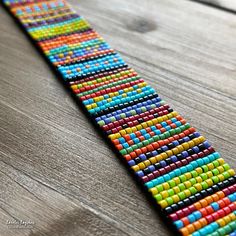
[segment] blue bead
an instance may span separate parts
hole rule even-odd
[[[188,219],[190,222],[191,223],[192,223],[196,220],[194,215],[193,214],[189,214],[191,215],[188,215]]]
[[[139,171],[135,173],[139,178],[140,176],[140,178],[144,176],[144,175],[143,171]]]
[[[165,161],[161,160],[163,161],[160,161],[160,165],[163,167],[165,167],[167,165]]]
[[[129,160],[131,161],[128,161],[128,165],[131,166],[137,165],[135,164],[137,163],[133,160]]]
[[[177,162],[178,161],[177,157],[173,155],[173,156],[170,157],[171,161],[173,162]]]
[[[145,186],[149,189],[153,187],[154,187],[152,181],[148,181],[150,182],[145,183]]]
[[[174,223],[177,228],[177,229],[181,229],[184,225],[182,221],[180,220],[175,221]]]
[[[204,144],[205,148],[209,148],[211,145],[207,142],[209,141],[204,141]]]
[[[188,156],[188,152],[187,151],[183,151],[181,154],[183,158],[189,157]]]
[[[138,156],[140,157],[139,158],[143,161],[147,159],[146,156],[147,155],[142,154]]]
[[[195,146],[192,148],[195,153],[198,153],[199,152],[199,148],[196,146]]]
[[[151,164],[148,168],[151,172],[155,171],[155,167],[152,165]]]
[[[196,220],[200,219],[202,216],[201,212],[197,211],[193,212],[193,214]]]
[[[219,210],[220,208],[219,204],[216,202],[214,202],[210,204],[211,206],[214,210],[215,211]]]

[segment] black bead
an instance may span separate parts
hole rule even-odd
[[[157,170],[161,168],[161,164],[159,163],[155,163],[154,165]]]
[[[189,156],[194,154],[194,151],[192,149],[188,149],[187,151],[189,155]]]
[[[148,174],[152,172],[151,171],[149,168],[145,168],[143,171],[146,176]]]
[[[182,160],[183,158],[181,154],[180,153],[176,155],[176,156],[178,160]]]
[[[187,198],[183,200],[183,201],[186,207],[187,206],[191,204],[191,201]]]
[[[129,127],[128,124],[124,124],[123,123],[122,128],[125,129]]]
[[[167,143],[167,147],[170,149],[172,149],[176,146],[172,143],[168,144]]]
[[[209,196],[210,195],[214,193],[214,192],[212,188],[210,188],[206,189],[206,190]]]
[[[146,155],[147,158],[149,158],[153,156],[154,155],[150,152],[147,152]]]
[[[220,190],[218,186],[217,185],[213,185],[212,188],[214,192],[216,192]]]
[[[208,196],[208,194],[206,190],[202,190],[201,193],[202,196],[204,197]]]
[[[183,201],[179,201],[177,204],[178,206],[178,208],[184,208],[185,206],[185,205]]]
[[[158,153],[159,154],[163,152],[161,148],[159,148],[156,150]]]
[[[182,138],[178,140],[179,144],[182,144],[184,141]]]
[[[198,145],[198,148],[201,150],[199,151],[203,151],[205,148],[205,147],[203,143],[202,143]]]
[[[106,132],[107,136],[108,135],[112,134],[112,132],[113,131],[109,130],[107,131]]]
[[[170,214],[172,213],[172,208],[170,207],[168,207],[163,210],[165,214],[169,215]]]
[[[168,158],[165,160],[168,165],[172,163],[172,160],[169,158]]]
[[[142,123],[143,121],[142,117],[141,119],[140,117],[138,120],[139,123]]]
[[[180,208],[176,205],[178,204],[173,204],[171,207],[173,212],[178,210]]]
[[[196,193],[195,196],[197,200],[203,199],[202,198],[202,197],[200,193]]]
[[[191,139],[195,138],[195,135],[194,134],[190,134],[189,137]]]
[[[190,203],[195,203],[196,201],[196,197],[193,195],[189,197],[189,200],[192,202]]]
[[[134,159],[136,163],[138,163],[142,162],[141,158],[139,157],[138,157]]]

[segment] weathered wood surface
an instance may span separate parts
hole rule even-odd
[[[208,4],[214,6],[224,9],[229,11],[236,12],[236,1],[234,0],[194,0],[197,1]]]
[[[1,236],[83,235],[171,235],[140,189],[116,157],[57,80],[47,65],[4,9],[0,9],[0,140],[0,232]],[[145,1],[141,0],[112,0],[108,1],[96,0],[69,0],[75,9],[85,16],[89,21],[122,56],[131,65],[153,86],[158,90],[160,95],[205,136],[231,165],[236,168],[235,156],[236,150],[235,119],[236,103],[235,99],[236,87],[236,15],[214,9],[192,1],[154,0]],[[35,222],[32,229],[14,229],[6,223],[15,219]]]

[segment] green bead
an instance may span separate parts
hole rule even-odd
[[[162,200],[162,198],[161,194],[158,194],[153,197],[156,199],[157,203],[158,202]]]
[[[101,121],[98,121],[99,126],[104,126],[105,124],[104,120],[99,120]]]
[[[222,173],[225,179],[228,179],[230,176],[231,175],[227,172],[223,172],[225,173]]]
[[[162,185],[157,185],[156,188],[158,191],[159,192],[163,191],[164,189]]]
[[[196,182],[196,179],[193,178],[189,180],[191,184],[192,185],[196,184],[197,180]]]
[[[172,198],[170,197],[169,197],[165,199],[167,201],[168,205],[172,205],[174,202]]]
[[[128,152],[124,149],[120,150],[120,152],[122,155],[126,155],[127,153]]]
[[[185,194],[182,192],[181,192],[177,194],[181,200],[185,199]]]
[[[179,175],[179,179],[182,181],[180,182],[185,182],[187,179],[185,175],[181,175],[180,177]]]
[[[218,167],[220,165],[218,161],[216,160],[211,163],[215,166],[213,167]]]
[[[212,170],[213,175],[216,175],[214,176],[219,175],[220,171],[219,173],[219,170],[215,169]]]
[[[171,129],[169,132],[172,137],[175,133],[175,130]]]
[[[192,194],[196,194],[197,192],[197,191],[194,187],[190,187],[189,189]]]
[[[181,192],[182,191],[186,189],[185,185],[182,183],[177,186],[180,188]]]
[[[169,196],[173,196],[175,193],[173,189],[168,189],[170,190],[167,190]]]
[[[180,128],[178,126],[175,130],[177,134],[182,132]]]
[[[203,189],[207,189],[208,188],[208,184],[206,182],[202,182],[201,184]]]
[[[141,142],[136,145],[140,148],[143,147],[143,143]]]
[[[201,173],[203,174],[200,174],[200,176],[203,180],[207,180],[208,178],[208,177],[205,173]]]
[[[229,164],[225,164],[227,163],[223,164],[223,167],[225,171],[229,170],[230,168]]]
[[[171,187],[172,188],[177,185],[175,183],[173,180],[171,180],[169,181],[168,182]]]
[[[131,153],[133,150],[133,148],[131,147],[129,147],[125,150],[129,153]]]
[[[202,166],[203,171],[206,172],[208,171],[208,167],[206,166]]]
[[[199,175],[198,174],[197,172],[193,170],[193,171],[190,172],[190,174],[191,174],[193,178],[195,178]]]
[[[161,134],[159,136],[161,140],[165,139],[165,135]]]
[[[158,135],[154,135],[156,136],[153,136],[153,138],[155,142],[159,140],[159,136]]]
[[[169,132],[168,131],[164,133],[165,137],[165,138],[169,138],[171,136]]]

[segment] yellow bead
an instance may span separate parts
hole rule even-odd
[[[180,190],[178,186],[176,186],[172,188],[173,190],[176,194],[180,192]]]
[[[145,165],[146,166],[152,165],[151,164],[150,160],[146,160],[143,162]]]
[[[169,158],[171,155],[172,157],[173,153],[171,150],[168,150],[165,152]]]
[[[163,152],[165,153],[161,153],[160,155],[162,158],[162,160],[165,160],[167,157],[168,159],[168,157],[167,153]]]
[[[151,192],[152,196],[154,196],[158,194],[158,191],[155,187],[150,189],[147,191]]]
[[[180,197],[179,199],[178,195],[173,195],[172,198],[174,202],[175,203],[176,203],[180,201]]]
[[[159,206],[160,205],[162,209],[166,208],[168,205],[167,201],[165,200],[163,200],[159,202]]]
[[[142,162],[138,164],[140,170],[141,169],[145,169],[146,167],[143,162]]]
[[[167,183],[163,183],[162,185],[164,189],[164,190],[168,190],[170,187],[168,183],[166,182]]]
[[[153,164],[154,164],[158,161],[156,161],[156,157],[153,157],[149,158],[149,161]]]
[[[200,183],[195,184],[194,186],[197,190],[198,192],[202,190],[202,187]]]
[[[163,199],[167,198],[169,196],[167,191],[163,191],[160,193]]]
[[[135,172],[139,171],[140,170],[138,165],[135,165],[131,167]]]

